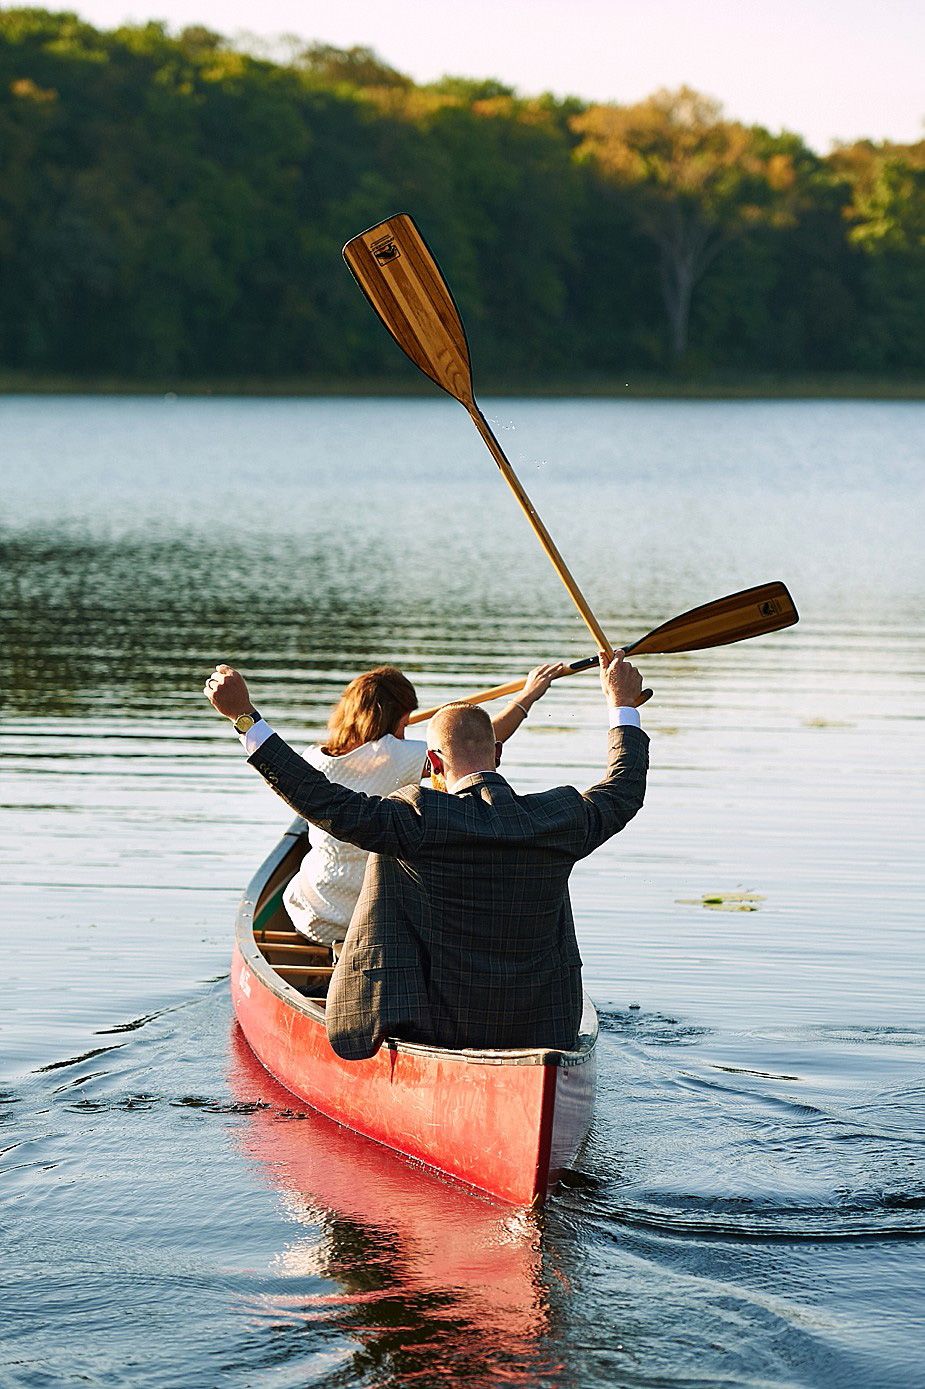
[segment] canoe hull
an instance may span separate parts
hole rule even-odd
[[[346,1062],[335,1054],[326,1040],[323,1005],[304,996],[278,976],[265,960],[254,937],[253,918],[268,890],[288,871],[296,854],[291,839],[299,832],[299,822],[258,872],[239,908],[230,987],[235,1014],[249,1045],[270,1073],[301,1100],[344,1125],[495,1198],[515,1204],[538,1204],[556,1183],[561,1171],[571,1164],[589,1126],[594,1101],[596,1018],[589,1003],[577,1050],[457,1051],[390,1040],[370,1059]]]

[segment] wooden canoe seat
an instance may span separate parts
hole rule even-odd
[[[254,938],[256,945],[275,973],[287,982],[313,996],[325,990],[333,971],[336,954],[330,947],[309,940],[290,925],[282,907],[285,884],[281,884],[261,906],[254,920]],[[323,995],[315,1000],[323,1004]]]
[[[273,965],[274,972],[278,974],[285,979],[292,982],[314,979],[318,980],[329,979],[333,972],[333,966],[291,965]]]
[[[319,965],[330,965],[332,961],[331,953],[328,947],[319,944],[315,946],[305,942],[298,944],[292,943],[258,942],[258,947],[263,955],[272,962],[287,963],[308,963],[313,962]]]

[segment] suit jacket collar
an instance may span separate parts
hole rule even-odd
[[[454,787],[451,795],[461,795],[478,793],[484,785],[492,788],[503,787],[509,789],[509,785],[501,774],[495,771],[485,771],[471,774],[459,781]]]

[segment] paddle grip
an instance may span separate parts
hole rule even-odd
[[[599,657],[589,657],[570,663],[567,670],[569,674],[582,672],[598,665]],[[652,689],[643,689],[638,697],[634,702],[637,708],[651,699],[653,693]],[[623,648],[628,654],[635,643]]]
[[[568,668],[570,673],[577,673],[591,668],[598,665],[599,661],[599,656],[593,656],[570,663]],[[630,655],[639,642],[627,644],[623,649],[626,655]]]

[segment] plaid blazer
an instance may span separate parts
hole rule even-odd
[[[582,1008],[581,963],[567,889],[572,866],[624,827],[642,805],[648,764],[648,737],[637,727],[610,730],[606,777],[583,794],[569,785],[526,796],[518,795],[497,771],[471,775],[450,794],[410,785],[387,797],[372,797],[332,784],[274,734],[248,760],[293,810],[333,835],[371,851],[362,891],[327,995],[327,1033],[333,1049],[348,1060],[371,1056],[387,1035],[449,1047],[504,1048],[574,1045]]]

